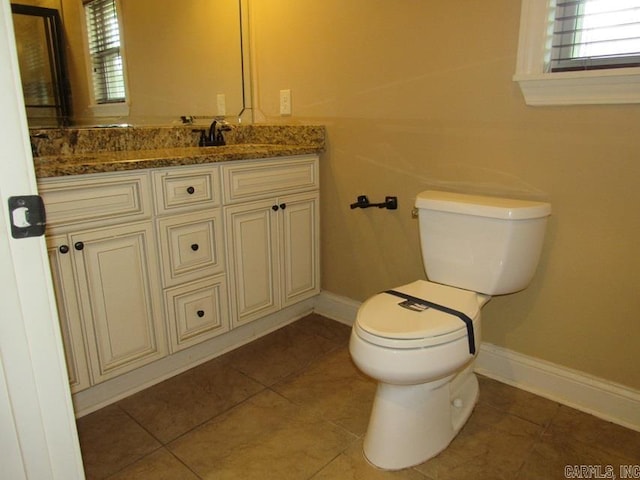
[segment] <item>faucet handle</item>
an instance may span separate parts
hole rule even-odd
[[[201,146],[206,146],[207,142],[207,135],[205,130],[203,129],[195,129],[191,131],[194,133],[200,133],[198,146],[203,147]]]
[[[223,119],[222,120],[218,120],[218,129],[221,131],[230,131],[234,128],[227,120]]]

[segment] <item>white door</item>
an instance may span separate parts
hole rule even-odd
[[[13,479],[80,479],[84,478],[59,329],[44,237],[17,240],[11,237],[8,214],[8,198],[12,196],[36,194],[36,186],[14,42],[14,37],[9,0],[0,0],[0,110],[2,117],[0,128],[0,395],[0,462],[4,477]]]

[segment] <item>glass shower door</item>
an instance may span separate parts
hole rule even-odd
[[[69,93],[70,89],[66,71],[60,16],[58,11],[54,9],[22,5],[12,4],[12,11],[20,71],[27,115],[30,127],[56,127],[68,125],[70,110]]]

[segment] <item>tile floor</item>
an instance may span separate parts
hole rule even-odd
[[[421,480],[480,479],[538,480],[565,479],[565,465],[596,465],[605,470],[609,464],[619,479],[619,465],[640,464],[640,434],[489,379],[480,378],[480,400],[467,424],[446,451],[422,465],[396,472],[382,472],[370,466],[361,456],[362,443],[376,384],[361,374],[351,362],[348,352],[349,327],[312,314],[261,339],[78,420],[78,430],[88,479],[180,479],[341,480],[410,479]]]

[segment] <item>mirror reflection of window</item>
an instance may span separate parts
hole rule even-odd
[[[126,102],[124,66],[122,57],[118,11],[115,0],[89,0],[84,3],[85,16],[87,27],[88,44],[91,63],[94,97],[94,101],[98,104]]]

